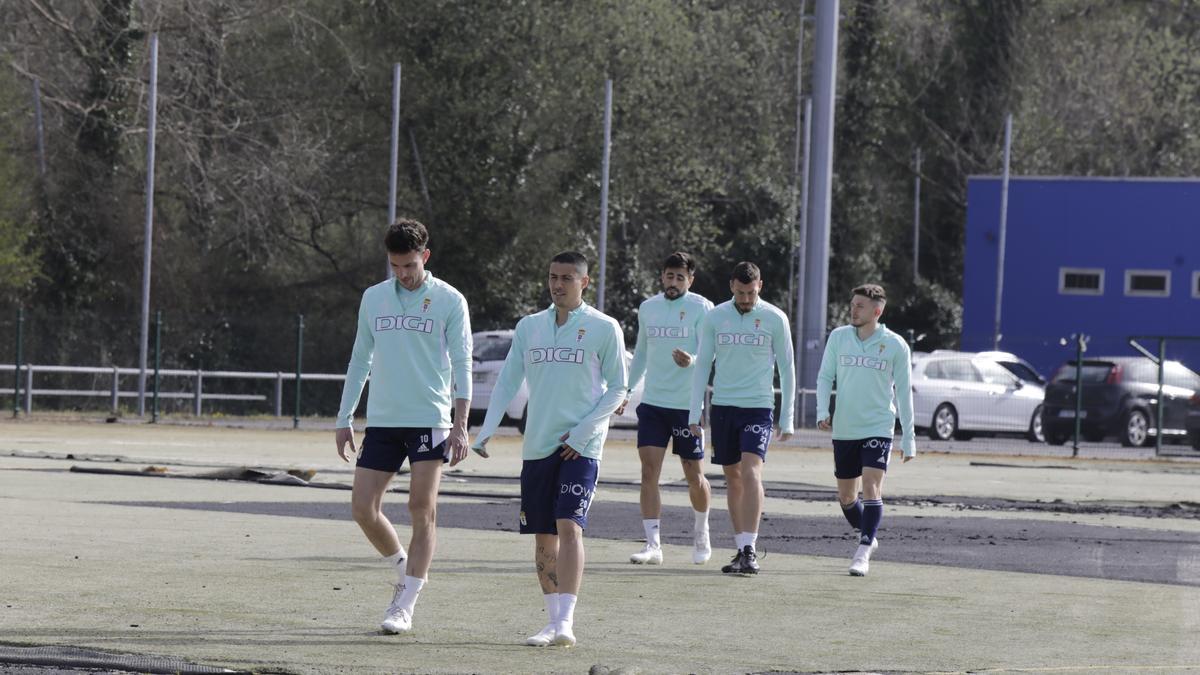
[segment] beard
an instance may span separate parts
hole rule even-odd
[[[676,287],[664,287],[663,293],[665,297],[672,300],[679,297],[684,293]]]

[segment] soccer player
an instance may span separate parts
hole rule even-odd
[[[436,501],[444,461],[454,465],[465,458],[468,448],[467,422],[471,388],[472,337],[467,306],[462,294],[424,269],[430,255],[427,229],[418,221],[401,219],[388,228],[384,241],[393,278],[370,287],[363,294],[358,313],[357,332],[348,368],[336,425],[337,452],[345,462],[356,452],[352,419],[369,373],[371,378],[365,435],[358,453],[351,498],[353,517],[396,576],[395,593],[380,628],[386,633],[410,632],[416,600],[427,578],[436,543]],[[410,490],[408,506],[413,524],[407,557],[395,530],[381,510],[383,494],[407,457],[410,464]]]
[[[694,513],[692,562],[703,565],[711,556],[708,516],[711,489],[702,471],[703,436],[693,435],[687,423],[692,371],[698,344],[698,326],[714,305],[705,298],[689,291],[694,280],[695,262],[686,252],[675,252],[665,260],[661,274],[662,292],[640,304],[638,337],[629,377],[631,391],[645,375],[646,384],[641,403],[638,407],[638,444],[641,467],[640,505],[646,542],[642,550],[629,556],[634,564],[661,564],[663,560],[660,536],[661,500],[659,482],[668,442],[680,459]],[[618,415],[623,413],[627,400],[617,410]]]
[[[485,419],[473,447],[486,458],[486,444],[499,425],[507,406],[524,379],[528,384],[529,398],[522,453],[520,533],[534,534],[536,571],[550,623],[525,641],[531,646],[574,646],[573,619],[584,568],[583,533],[594,494],[609,418],[626,395],[627,383],[622,332],[616,320],[583,303],[582,294],[589,283],[587,258],[577,252],[562,252],[552,259],[547,280],[553,305],[520,320],[491,397]]]
[[[849,569],[850,576],[866,576],[871,555],[878,546],[876,535],[883,511],[882,486],[892,447],[894,426],[898,414],[902,432],[901,445],[904,463],[916,456],[913,420],[910,350],[906,341],[879,322],[886,303],[886,293],[880,285],[866,284],[853,289],[850,307],[850,325],[837,328],[828,336],[817,380],[817,428],[832,432],[839,503],[847,520],[861,535]],[[836,412],[830,417],[830,398],[835,379],[837,388]]]
[[[784,442],[793,435],[793,403],[795,394],[791,330],[784,312],[759,298],[762,285],[760,269],[751,262],[739,262],[734,268],[729,285],[734,297],[711,310],[701,323],[697,367],[693,373],[689,420],[693,434],[701,434],[700,419],[709,378],[715,358],[715,372],[709,421],[712,433],[713,462],[722,466],[726,477],[728,507],[735,534],[736,553],[730,563],[721,568],[723,573],[758,574],[756,542],[764,497],[762,471],[770,441],[774,435]],[[779,425],[773,425],[773,368],[778,370],[781,393]]]

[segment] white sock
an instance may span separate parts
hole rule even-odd
[[[557,628],[565,627],[570,628],[573,624],[573,615],[577,600],[577,595],[565,593],[558,593],[558,612],[555,624]]]
[[[397,583],[404,583],[406,572],[406,553],[402,546],[398,552],[390,556],[384,556],[383,560],[396,574]]]
[[[407,611],[410,617],[413,615],[415,605],[417,598],[423,587],[427,583],[425,579],[409,576],[405,576],[403,582],[404,584],[400,599],[401,607]]]
[[[643,526],[645,531],[647,544],[657,548],[661,548],[660,531],[660,519],[643,519]]]
[[[543,595],[548,619],[548,625],[556,625],[559,614],[559,593],[548,593]]]
[[[694,515],[694,535],[706,534],[709,532],[708,511],[697,511],[693,509]]]
[[[748,533],[742,533],[740,532],[735,534],[735,542],[737,550],[742,550],[745,546],[750,544],[749,535]]]
[[[750,532],[746,534],[747,539],[747,543],[751,548],[752,550],[756,550],[756,545],[758,533],[756,532]]]

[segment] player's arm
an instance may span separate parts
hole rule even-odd
[[[628,374],[628,384],[626,396],[615,412],[617,415],[623,414],[625,406],[629,403],[631,393],[643,379],[647,366],[648,356],[647,352],[648,342],[647,328],[641,318],[643,313],[639,312],[638,323],[638,333],[633,357]]]
[[[826,342],[817,378],[817,386],[816,415],[818,427],[826,431],[831,429],[831,419],[829,410],[834,381],[836,376],[837,350],[834,337],[832,332]]]
[[[795,433],[794,424],[794,408],[796,381],[795,372],[794,350],[790,326],[785,316],[780,315],[773,337],[776,362],[776,367],[778,371],[781,391],[779,426],[782,440],[786,440]]]
[[[472,389],[472,359],[473,341],[468,309],[465,298],[459,295],[457,305],[447,318],[445,329],[445,338],[451,363],[452,383],[452,394],[454,402],[454,413],[453,426],[447,441],[452,466],[466,458],[469,438],[467,426]]]
[[[893,377],[898,414],[901,427],[901,447],[904,459],[907,462],[916,456],[915,437],[911,379],[911,356],[909,347],[901,340],[897,340],[901,348],[893,359]]]
[[[335,439],[338,455],[348,463],[347,448],[351,454],[356,452],[353,435],[352,421],[354,412],[357,408],[373,362],[374,338],[369,321],[365,295],[360,302],[355,339],[346,373],[340,405],[335,424]]]
[[[610,417],[625,398],[628,388],[628,378],[624,360],[623,340],[619,326],[613,322],[610,333],[598,352],[601,363],[601,373],[607,388],[591,411],[577,424],[572,428],[564,442],[567,447],[576,451],[585,447],[598,434],[607,427]]]
[[[488,457],[485,447],[490,438],[495,432],[503,418],[506,409],[518,390],[525,377],[524,359],[525,341],[522,324],[518,323],[510,348],[492,391],[484,421],[471,448],[483,457]]]
[[[710,319],[713,314],[709,313],[701,322],[698,334],[698,348],[692,380],[692,389],[690,401],[688,421],[693,433],[698,433],[702,414],[705,396],[715,354],[715,330]]]

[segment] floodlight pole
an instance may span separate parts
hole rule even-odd
[[[148,116],[147,153],[143,267],[139,359],[138,400],[138,417],[145,415],[149,325],[151,265],[152,254],[156,126],[157,81],[158,59],[158,37],[156,32],[150,35],[150,62]]]
[[[994,326],[993,337],[993,350],[999,350],[999,344],[1002,336],[1001,329],[1001,318],[1004,278],[1009,187],[1012,125],[1012,113],[1007,113],[1005,120],[1005,127],[1000,219],[999,226]]]
[[[401,90],[401,63],[395,63],[393,70],[392,98],[391,138],[389,164],[388,211],[386,227],[390,227],[396,220],[397,200],[398,170],[399,127]],[[393,276],[390,262],[385,257],[385,279],[389,279]]]
[[[611,136],[611,126],[613,83],[612,79],[606,79],[605,84],[605,96],[604,107],[602,171],[599,243],[598,247],[599,267],[597,297],[596,307],[600,312],[605,312],[606,264],[608,229],[609,182],[610,168]]]

